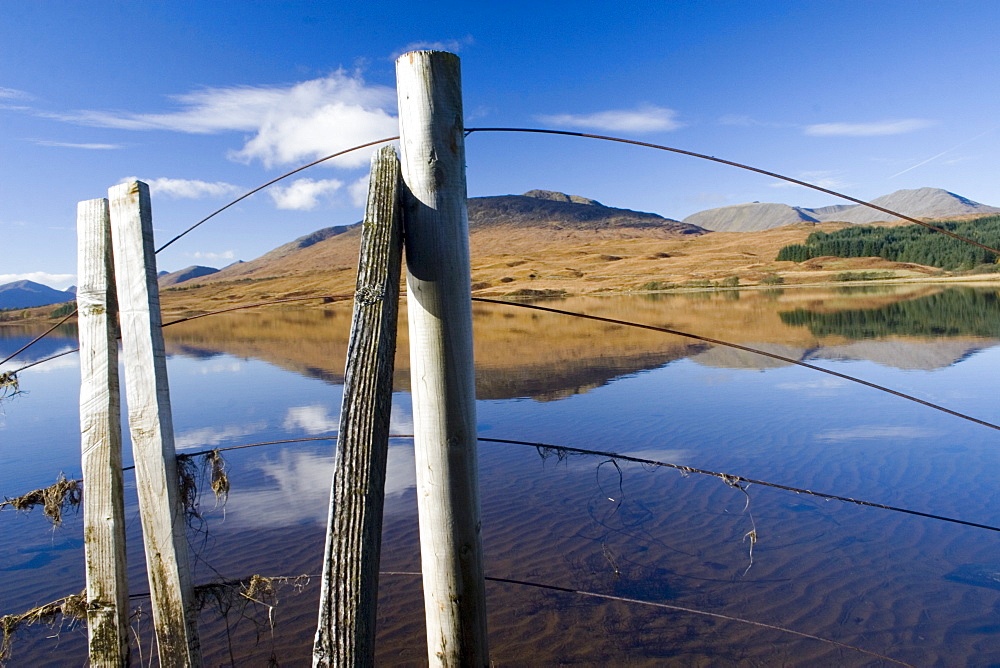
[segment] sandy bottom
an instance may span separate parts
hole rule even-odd
[[[718,479],[623,464],[619,467],[597,457],[541,458],[533,448],[484,444],[481,450],[484,549],[487,575],[671,605],[782,627],[833,641],[840,645],[729,619],[505,583],[487,583],[491,660],[498,666],[555,665],[821,665],[860,666],[893,664],[852,647],[914,665],[987,665],[1000,663],[1000,567],[993,534],[923,519],[756,487],[748,489],[753,523],[745,510],[748,495]],[[251,455],[233,457],[233,518],[209,513],[208,532],[193,535],[198,582],[222,577],[316,575],[320,570],[324,526],[313,519],[267,528],[248,526],[237,515],[241,486],[258,484]],[[206,665],[309,665],[320,581],[314,578],[278,589],[270,625],[267,607],[237,599],[204,610],[200,624]],[[64,528],[38,541],[50,549],[24,547],[21,561],[9,566],[25,576],[6,578],[2,610],[9,612],[83,588],[79,518],[70,518]],[[386,574],[380,585],[377,664],[402,666],[426,664],[420,577]],[[10,665],[84,665],[87,641],[83,628],[35,628],[18,636]],[[383,571],[419,572],[415,497],[412,489],[393,500],[384,526]],[[152,655],[148,600],[136,599],[143,614],[136,624],[143,662]],[[130,546],[134,592],[146,591],[136,536]],[[817,464],[805,458],[789,470],[809,470]],[[824,453],[825,465],[836,469],[835,455]],[[46,532],[39,516],[24,519]],[[749,531],[757,534],[751,561]]]

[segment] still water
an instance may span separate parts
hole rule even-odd
[[[486,575],[615,597],[611,599],[495,581],[487,583],[492,658],[497,665],[893,665],[871,653],[914,665],[988,665],[1000,663],[1000,534],[761,486],[735,487],[717,477],[520,445],[483,442],[480,449]],[[816,371],[679,337],[496,305],[474,305],[479,436],[597,450],[731,474],[999,527],[1000,432]],[[571,298],[546,305],[651,324],[740,343],[877,383],[994,423],[1000,420],[1000,293],[995,289],[912,286],[900,289],[751,291],[645,297]],[[223,595],[205,608],[201,622],[206,665],[308,665],[317,606],[318,581],[334,448],[333,441],[314,440],[224,452],[233,491],[224,505],[205,493],[189,535],[196,583],[245,578],[314,576],[285,583],[255,601]],[[177,447],[183,454],[273,440],[317,438],[336,434],[350,312],[341,305],[324,308],[236,313],[184,323],[165,331]],[[52,483],[60,472],[79,478],[78,361],[72,354],[22,372],[21,395],[0,402],[0,494],[9,498]],[[425,660],[420,584],[418,555],[412,442],[398,437],[390,445],[382,568],[380,591],[379,665],[421,665]],[[38,510],[26,515],[7,510],[0,514],[0,614],[15,613],[83,589],[82,520],[72,512],[54,529]],[[85,628],[33,627],[15,638],[10,665],[83,665],[86,653]],[[131,587],[137,612],[135,660],[149,660],[152,647],[134,483],[126,473]],[[401,327],[392,418],[394,435],[412,431],[405,326]],[[66,330],[36,346],[0,372],[76,345],[74,331]],[[34,333],[0,328],[0,357],[22,346]]]

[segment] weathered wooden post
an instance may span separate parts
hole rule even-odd
[[[367,208],[364,219],[351,333],[349,344],[321,588],[319,618],[313,654],[313,666],[373,666],[381,538],[401,266],[402,234],[398,200],[399,163],[394,147],[385,147],[373,156]]]
[[[179,491],[172,419],[170,406],[154,251],[151,207],[148,185],[135,181],[109,188],[111,228],[125,367],[125,382],[139,503],[160,666],[201,666],[201,655],[197,624],[197,610],[189,570],[184,514]]]
[[[403,179],[409,193],[404,193],[404,221],[408,295],[407,299],[421,553],[429,659],[431,666],[484,666],[488,664],[487,631],[478,480],[469,251],[462,105],[459,57],[448,52],[418,51],[402,55],[396,62]]]
[[[81,370],[80,410],[82,471],[86,485],[83,500],[90,665],[110,668],[129,665],[129,610],[125,538],[118,361],[118,325],[108,199],[95,199],[78,203],[78,284],[77,293]]]

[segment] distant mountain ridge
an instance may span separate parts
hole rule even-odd
[[[215,268],[195,265],[175,272],[167,273],[161,272],[158,281],[160,289],[168,287],[193,279],[217,273],[220,270]]]
[[[900,219],[862,205],[836,205],[812,209],[779,204],[753,202],[717,208],[699,212],[685,218],[683,222],[693,224],[712,231],[743,232],[759,231],[801,222],[830,222],[869,223],[896,220]],[[910,190],[902,190],[874,199],[871,203],[915,218],[938,218],[971,214],[1000,213],[1000,208],[982,204],[942,189],[928,187]]]
[[[0,309],[39,307],[71,301],[76,298],[75,289],[63,291],[56,290],[48,286],[27,280],[0,285]]]
[[[468,213],[470,230],[494,226],[532,227],[536,228],[590,230],[621,228],[654,229],[677,234],[702,234],[706,231],[696,225],[677,221],[656,214],[606,206],[592,199],[547,190],[532,190],[520,195],[510,195],[470,198],[468,202]]]

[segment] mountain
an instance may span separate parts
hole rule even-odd
[[[867,223],[900,219],[862,205],[836,205],[811,209],[780,204],[754,202],[711,209],[693,214],[682,221],[714,231],[741,232],[759,231],[801,222],[836,222]],[[920,188],[912,190],[901,190],[872,200],[873,204],[917,218],[939,218],[972,214],[1000,213],[1000,208],[984,205],[947,191],[936,188]]]
[[[684,219],[684,223],[695,225],[712,231],[737,232],[745,232],[760,231],[786,225],[804,222],[819,222],[819,220],[804,209],[783,204],[754,202],[717,208],[696,213]]]
[[[161,272],[158,280],[159,288],[163,288],[171,286],[193,279],[217,273],[219,269],[203,266],[195,265],[175,272],[167,273]]]
[[[0,285],[0,309],[37,307],[61,303],[76,299],[75,291],[58,291],[45,285],[25,280]]]
[[[938,218],[971,214],[1000,213],[1000,208],[982,204],[942,189],[926,187],[911,190],[901,190],[875,199],[870,203],[917,218]],[[856,223],[867,223],[900,219],[858,204],[844,211],[834,213],[820,219]]]
[[[303,236],[280,246],[253,260],[246,262],[236,262],[211,275],[211,279],[231,279],[256,273],[273,264],[287,264],[283,261],[290,256],[329,239],[346,233],[359,228],[360,222],[352,225],[327,227]]]
[[[554,230],[604,230],[616,228],[628,228],[660,231],[675,234],[701,234],[706,231],[698,226],[666,218],[657,214],[610,207],[591,199],[546,190],[532,190],[520,195],[509,195],[472,198],[468,199],[468,212],[470,231],[488,227],[540,228]]]

